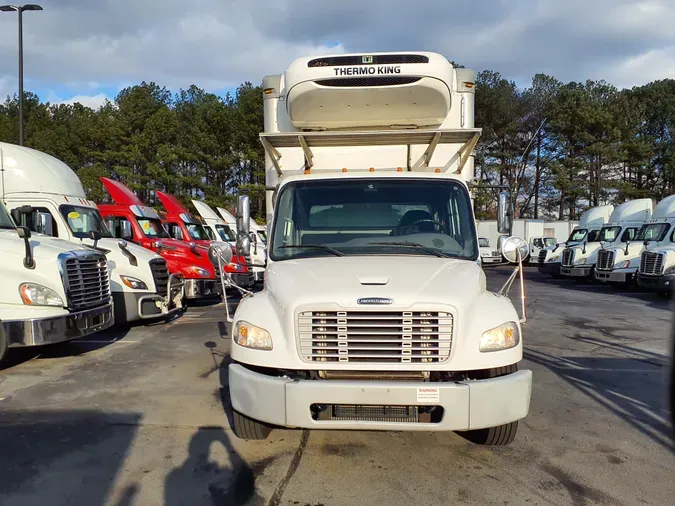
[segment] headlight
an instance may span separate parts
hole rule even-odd
[[[550,258],[547,259],[547,262],[553,262],[558,260],[560,255],[555,255]]]
[[[143,281],[133,277],[129,276],[120,275],[122,282],[128,287],[133,289],[144,290],[148,289],[147,285]]]
[[[618,264],[617,268],[622,269],[629,268],[630,266],[630,260],[626,260]]]
[[[199,276],[204,277],[210,277],[210,274],[208,270],[196,266],[192,266],[187,269],[188,272],[196,274]]]
[[[675,265],[672,266],[665,269],[664,274],[675,274]]]
[[[46,306],[58,306],[63,307],[63,301],[59,294],[47,287],[33,283],[24,283],[19,286],[20,295],[25,305]]]
[[[261,350],[272,350],[273,346],[271,336],[268,331],[260,327],[251,324],[240,319],[235,325],[233,333],[233,338],[234,342],[244,347]]]
[[[587,258],[584,258],[582,259],[578,262],[576,262],[576,265],[585,265],[587,262]]]
[[[480,342],[480,351],[485,352],[498,351],[513,348],[519,344],[520,339],[518,325],[514,322],[508,322],[483,333]]]

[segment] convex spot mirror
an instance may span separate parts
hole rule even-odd
[[[518,263],[518,251],[520,252],[520,256],[523,262],[529,255],[529,250],[527,242],[519,237],[513,236],[504,240],[502,244],[502,254],[509,263]]]
[[[217,267],[220,259],[220,265],[225,266],[231,262],[233,257],[232,247],[227,243],[213,242],[209,248],[209,258],[213,265]]]

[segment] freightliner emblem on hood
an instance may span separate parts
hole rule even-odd
[[[388,305],[393,303],[393,299],[387,298],[372,297],[370,298],[363,298],[357,299],[357,303],[360,304],[371,304]]]

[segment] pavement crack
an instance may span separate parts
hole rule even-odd
[[[295,473],[299,465],[308,441],[309,435],[309,430],[305,429],[302,434],[299,446],[298,447],[294,454],[288,469],[285,475],[277,486],[268,503],[267,506],[278,506],[283,496],[285,490],[290,480]]]

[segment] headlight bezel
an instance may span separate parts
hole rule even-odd
[[[514,349],[520,344],[520,330],[518,324],[514,321],[509,321],[487,330],[482,333],[479,343],[479,351],[482,353],[489,353]],[[510,335],[506,334],[510,330]]]
[[[60,294],[53,289],[38,283],[26,282],[20,284],[18,288],[20,297],[24,305],[30,306],[53,307],[65,307],[63,299]],[[35,289],[42,292],[42,293],[33,298],[39,300],[40,295],[42,295],[44,302],[42,303],[31,300],[30,293],[27,291],[31,289]],[[52,302],[50,304],[48,299],[51,298]]]
[[[245,320],[239,320],[233,325],[232,339],[234,343],[245,348],[261,351],[273,351],[273,343],[271,335],[267,330],[259,326],[253,324]],[[245,335],[242,336],[242,329],[245,329]],[[260,334],[256,336],[252,335],[255,333]]]
[[[198,266],[193,265],[189,267],[185,270],[190,274],[195,274],[203,278],[208,278],[212,276],[208,270]]]
[[[120,278],[125,286],[133,290],[149,290],[148,285],[144,281],[132,276],[124,275],[120,275]]]

